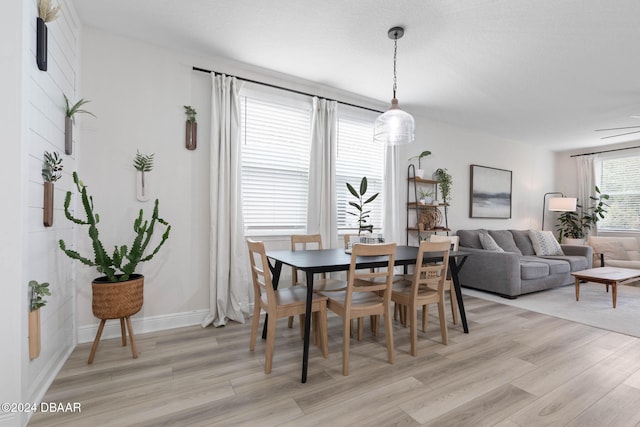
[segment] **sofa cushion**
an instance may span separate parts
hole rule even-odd
[[[484,249],[479,239],[479,234],[487,234],[487,230],[481,229],[476,230],[459,230],[455,233],[459,236],[459,246],[470,248],[479,249]]]
[[[504,251],[496,242],[491,236],[490,234],[486,234],[482,233],[478,235],[480,241],[483,248],[483,249],[495,252],[504,252]]]
[[[604,255],[605,260],[630,260],[629,254],[625,250],[622,242],[618,241],[606,241],[602,242],[598,241],[592,241],[590,245],[592,246],[595,252]]]
[[[584,270],[590,268],[587,258],[583,256],[569,256],[565,255],[563,256],[545,256],[544,259],[552,259],[562,261],[568,263],[571,272],[579,271]]]
[[[630,260],[635,261],[640,261],[640,251],[627,251],[627,254]]]
[[[527,260],[523,258],[520,261],[520,271],[522,280],[535,279],[546,278],[549,274],[549,265],[545,263],[541,262],[537,260]]]
[[[535,251],[532,245],[528,230],[509,230],[512,234],[516,245],[520,250],[523,255],[535,255]]]
[[[513,252],[519,255],[523,255],[521,251],[515,243],[513,235],[510,231],[506,230],[489,230],[488,233],[493,239],[504,251],[509,252]]]
[[[560,246],[552,232],[550,231],[529,230],[529,236],[533,246],[536,255],[540,256],[551,255],[564,255]]]

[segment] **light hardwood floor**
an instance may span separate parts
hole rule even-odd
[[[264,375],[264,341],[259,343],[254,353],[249,351],[250,324],[230,323],[222,328],[190,327],[137,336],[139,359],[132,359],[129,347],[120,347],[120,339],[102,340],[93,365],[86,365],[91,344],[78,345],[45,396],[44,402],[81,403],[81,413],[35,413],[31,426],[238,426],[331,426],[431,425],[436,426],[640,426],[640,339],[472,297],[465,298],[471,334],[463,334],[460,326],[450,326],[448,347],[441,344],[437,321],[430,322],[427,334],[419,334],[418,357],[409,356],[409,330],[395,324],[396,363],[388,365],[383,333],[377,338],[365,331],[363,342],[352,342],[350,376],[341,376],[341,319],[329,314],[329,359],[323,359],[319,348],[311,346],[308,383],[300,384],[302,344],[297,326],[288,330],[285,319],[279,320],[272,374]]]

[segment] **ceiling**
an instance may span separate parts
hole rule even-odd
[[[399,25],[405,27],[405,36],[398,41],[398,97],[402,108],[413,114],[515,141],[561,150],[621,143],[640,139],[640,133],[601,140],[614,132],[594,132],[595,129],[640,125],[640,102],[640,0],[360,0],[356,1],[330,0],[72,0],[83,24],[152,43],[197,54],[227,58],[344,90],[388,103],[392,95],[393,43],[387,36],[388,28]]]

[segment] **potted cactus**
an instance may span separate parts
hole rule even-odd
[[[141,309],[143,302],[143,294],[144,276],[135,272],[139,263],[150,261],[159,251],[169,237],[171,226],[159,216],[158,200],[156,198],[151,220],[143,219],[144,212],[141,208],[133,226],[135,237],[130,245],[116,245],[112,255],[109,255],[101,241],[98,228],[100,217],[94,210],[93,197],[88,194],[86,185],[80,181],[76,172],[73,172],[73,180],[81,197],[81,203],[85,218],[81,219],[74,216],[70,209],[72,193],[67,191],[63,209],[67,219],[80,226],[88,225],[88,233],[91,240],[94,254],[93,258],[84,256],[72,249],[67,248],[66,243],[61,239],[59,243],[60,248],[67,256],[89,266],[95,267],[102,276],[92,280],[92,312],[101,322],[92,348],[88,363],[92,363],[105,322],[109,319],[120,319],[123,333],[123,345],[126,345],[124,326],[125,320],[129,331],[133,357],[137,358],[130,317]],[[163,226],[165,230],[159,242],[151,249],[151,242],[156,226]]]

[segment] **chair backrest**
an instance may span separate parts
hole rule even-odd
[[[429,286],[432,287],[437,287],[438,293],[442,295],[446,278],[449,260],[449,254],[452,243],[448,240],[443,242],[436,242],[422,241],[419,246],[412,284],[412,291],[413,297],[416,297],[421,287]],[[424,252],[437,253],[442,253],[442,261],[434,262],[428,261],[424,261]]]
[[[363,292],[384,291],[384,298],[390,300],[391,290],[391,286],[393,281],[396,245],[395,243],[389,243],[387,244],[355,244],[352,250],[350,267],[348,277],[347,295],[345,301],[346,305],[350,305],[351,299],[353,292]],[[388,256],[388,262],[386,266],[375,269],[361,270],[356,270],[357,257],[367,257],[368,256]]]
[[[429,241],[432,242],[440,242],[447,241],[451,242],[451,250],[454,251],[458,251],[459,245],[459,236],[450,236],[436,235],[434,234],[429,237]]]
[[[275,292],[273,288],[271,276],[265,248],[263,242],[247,239],[251,268],[251,272],[254,289],[255,304],[259,302],[261,295],[267,294],[268,305],[275,304]]]
[[[295,251],[300,249],[305,250],[314,250],[312,249],[323,250],[322,242],[321,234],[304,235],[298,235],[291,235],[291,251]],[[292,285],[298,284],[298,269],[292,267]],[[321,277],[325,279],[326,274],[322,272]]]

